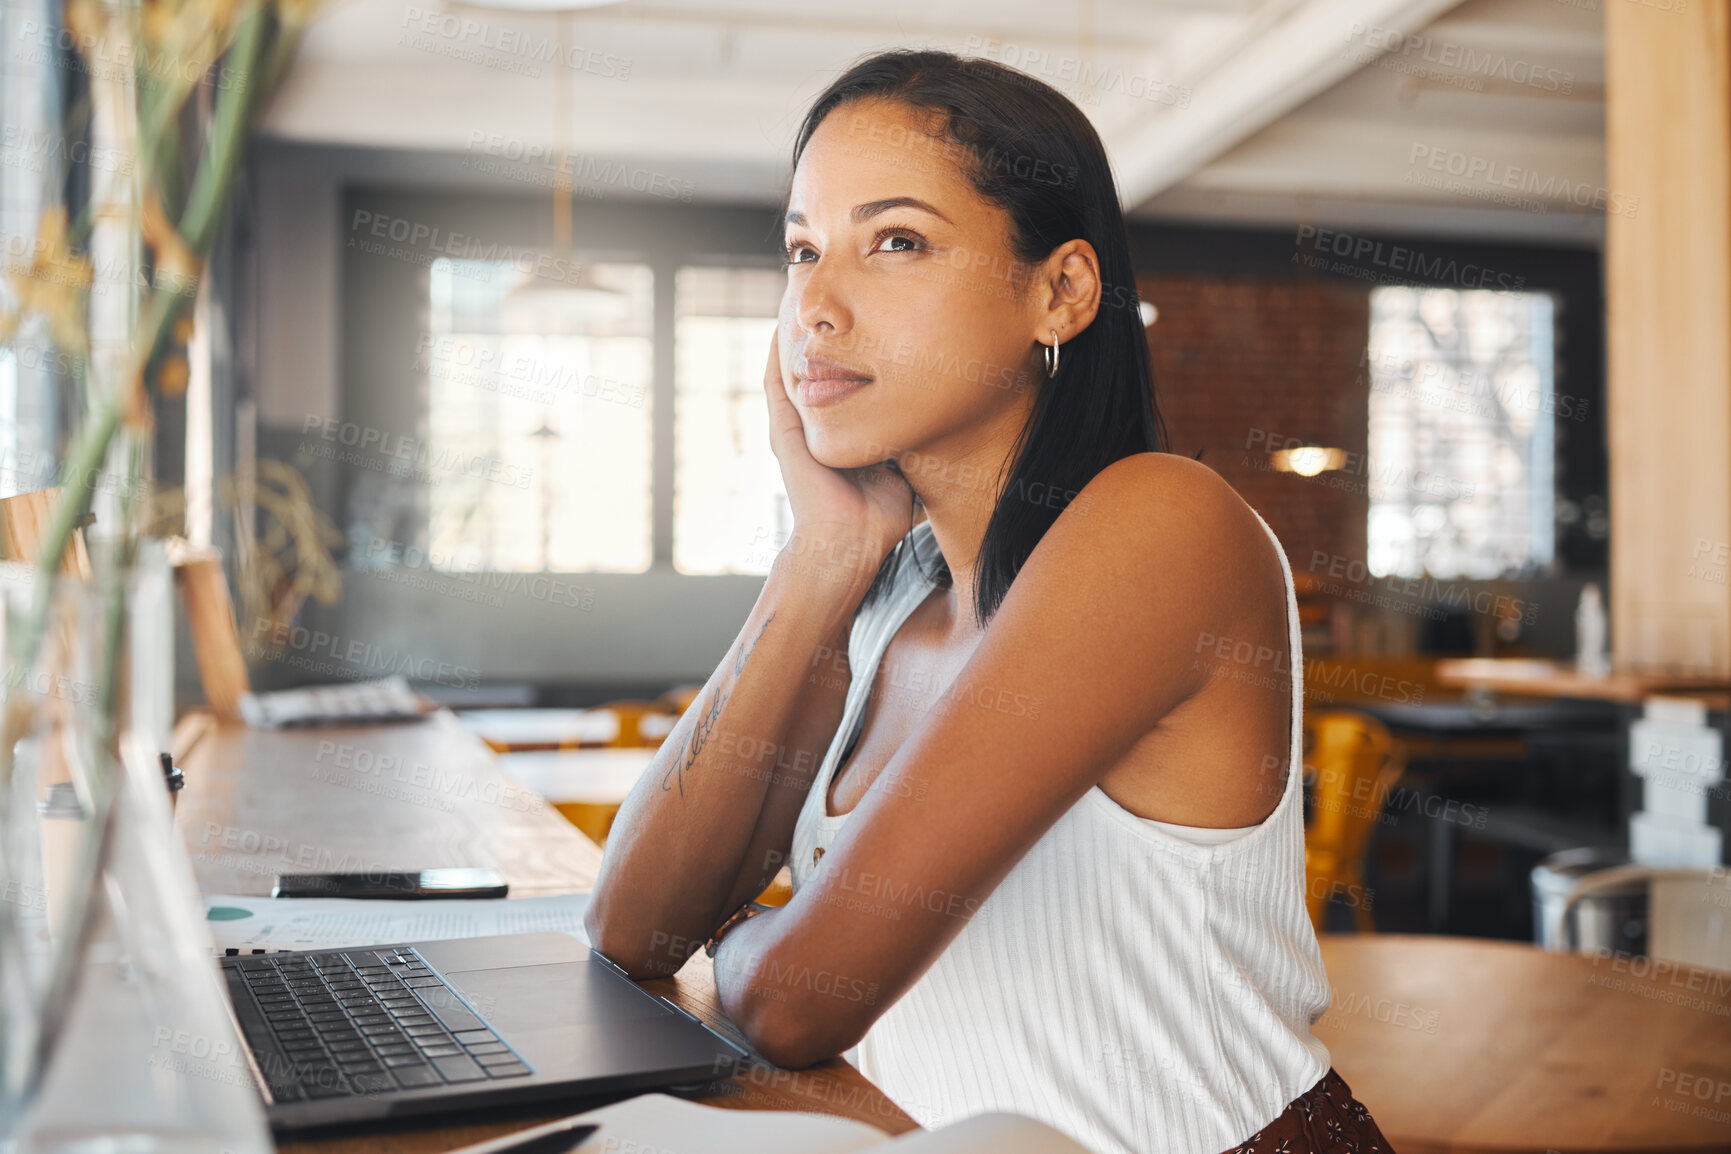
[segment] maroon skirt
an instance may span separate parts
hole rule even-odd
[[[1331,1068],[1318,1083],[1290,1104],[1282,1114],[1227,1154],[1392,1154],[1392,1148],[1365,1107],[1354,1098],[1344,1080]]]

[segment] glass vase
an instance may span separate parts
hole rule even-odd
[[[1,885],[21,898],[0,908],[0,1154],[267,1154],[272,1148],[247,1055],[233,1021],[186,851],[175,830],[159,757],[169,741],[162,702],[173,673],[166,640],[172,605],[167,566],[159,550],[145,548],[114,578],[83,581],[60,577],[40,597],[36,580],[8,583],[5,614],[6,726],[0,760]]]

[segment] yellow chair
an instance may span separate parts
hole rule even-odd
[[[618,734],[606,745],[611,748],[656,748],[666,739],[644,733],[644,719],[658,716],[672,722],[695,701],[701,691],[702,686],[683,686],[669,691],[656,701],[618,700],[600,705],[595,709],[612,712],[619,721]],[[603,848],[622,804],[621,800],[611,801],[553,799],[552,805],[564,818]],[[785,866],[756,900],[768,905],[785,905],[792,897],[791,876]],[[575,742],[560,745],[562,750],[578,748]]]
[[[604,848],[611,829],[621,807],[620,803],[554,802],[552,807],[572,825],[592,840],[598,846]]]
[[[701,693],[703,686],[699,684],[690,684],[676,687],[661,695],[656,702],[658,706],[676,715],[681,715],[688,709]]]
[[[611,713],[618,721],[617,732],[613,739],[604,743],[607,748],[653,748],[661,745],[662,737],[650,737],[642,732],[642,722],[646,716],[666,714],[666,709],[654,702],[639,700],[620,699],[596,706],[594,711]]]
[[[617,720],[617,730],[613,738],[603,743],[603,749],[655,749],[665,740],[665,732],[658,734],[645,733],[645,719],[669,718],[674,716],[664,703],[630,699],[618,699],[595,707],[595,712],[610,712]],[[598,844],[604,846],[623,799],[622,792],[619,800],[554,800],[554,809]],[[559,750],[564,751],[590,747],[591,743],[573,740],[560,743]]]
[[[1363,864],[1371,833],[1378,822],[1390,792],[1404,770],[1404,752],[1382,724],[1368,715],[1346,710],[1326,710],[1309,715],[1306,725],[1313,781],[1313,809],[1306,831],[1306,905],[1313,924],[1320,933],[1330,899],[1339,896],[1350,904],[1358,932],[1369,933],[1375,930],[1363,876]]]

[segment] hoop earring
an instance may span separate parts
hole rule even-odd
[[[1059,367],[1060,347],[1056,331],[1051,330],[1053,340],[1051,345],[1044,348],[1044,356],[1048,378],[1055,378]]]

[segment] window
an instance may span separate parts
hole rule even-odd
[[[6,131],[0,145],[0,265],[28,262],[40,215],[65,177],[62,158],[67,148],[60,129],[51,56],[14,48],[0,69],[0,106],[6,109]],[[55,347],[39,317],[31,319],[0,348],[0,498],[55,484],[57,427],[56,384],[70,388],[82,360]],[[40,0],[23,0],[0,7],[0,33],[7,44],[22,45],[32,28],[57,30],[56,6]],[[0,307],[17,308],[12,287],[0,276]]]
[[[428,390],[428,442],[419,466],[428,485],[429,562],[437,568],[467,571],[645,571],[651,562],[651,413],[653,276],[646,264],[549,262],[570,272],[559,281],[534,276],[524,262],[439,259],[430,266],[428,338],[422,351]]]
[[[1550,565],[1553,545],[1554,302],[1548,294],[1385,287],[1371,294],[1368,567],[1375,575],[1489,578],[1529,574]]]
[[[792,525],[791,513],[769,439],[763,381],[769,348],[786,282],[785,274],[767,269],[686,267],[676,275],[676,350],[674,563],[679,571],[692,574],[765,573]]]
[[[684,575],[765,574],[792,526],[789,506],[769,440],[762,376],[786,281],[782,271],[737,260],[733,266],[697,265],[672,268],[672,412],[653,413],[655,319],[653,270],[646,263],[559,264],[576,270],[562,281],[539,280],[524,269],[535,262],[439,259],[429,267],[421,363],[426,389],[426,441],[397,466],[403,480],[412,473],[425,495],[426,556],[433,567],[455,571],[568,571],[641,572],[669,561]],[[656,490],[671,484],[671,558],[654,555]],[[672,461],[655,461],[656,427],[672,437]],[[379,559],[356,554],[350,562],[364,568]]]

